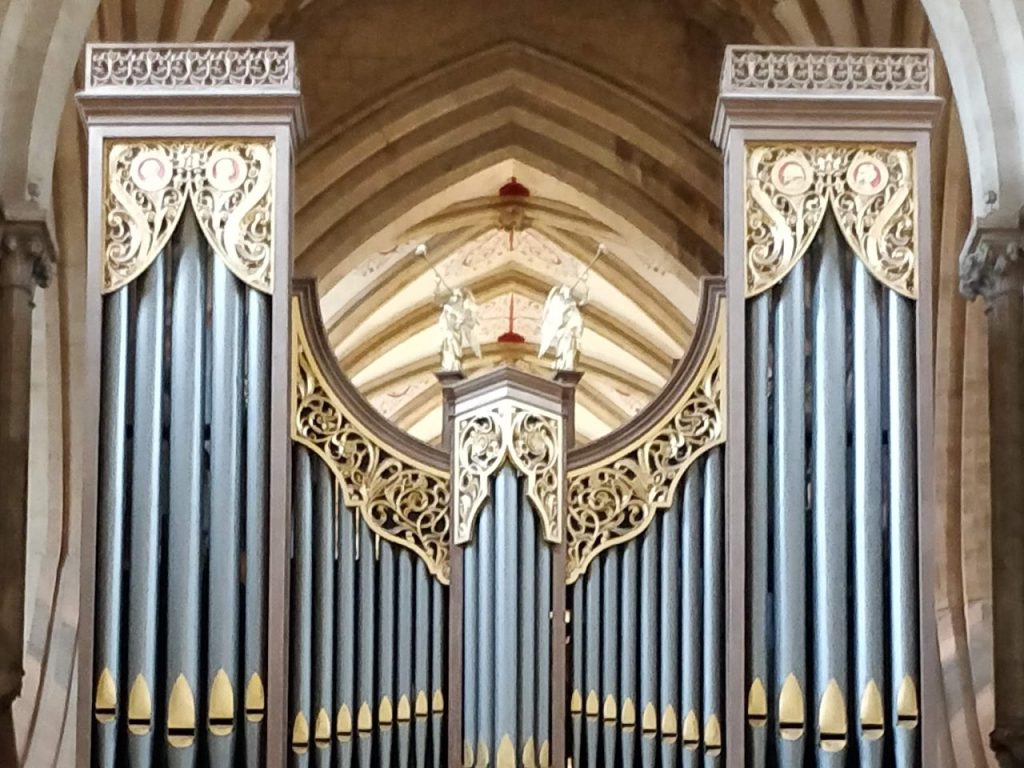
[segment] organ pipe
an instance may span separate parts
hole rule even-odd
[[[209,746],[212,763],[228,764],[234,763],[240,664],[240,591],[239,586],[243,491],[242,476],[243,334],[244,306],[241,284],[220,258],[212,260],[210,377],[211,395],[208,410],[210,430],[210,498],[209,565],[208,603],[209,629],[207,637],[209,706],[208,710]]]
[[[125,705],[120,693],[124,690],[121,638],[125,623],[122,611],[124,588],[123,560],[125,547],[127,430],[129,393],[130,308],[132,287],[126,285],[105,298],[103,309],[103,329],[100,434],[100,471],[98,489],[94,658],[96,671],[93,737],[95,762],[101,768],[113,768],[117,758],[119,722],[124,719]]]
[[[317,459],[314,476],[315,492],[312,545],[313,596],[312,665],[312,686],[309,712],[312,741],[310,748],[310,764],[318,768],[329,768],[331,762],[333,694],[334,659],[333,654],[334,636],[335,504],[333,479],[327,466]]]
[[[396,731],[398,764],[399,768],[408,768],[411,746],[412,711],[415,695],[412,685],[413,649],[413,625],[414,615],[413,572],[412,555],[408,550],[400,549],[397,554],[398,587],[397,592],[398,609],[396,614],[397,626],[397,644],[395,653],[396,667]]]
[[[372,737],[376,711],[374,673],[375,665],[380,653],[374,643],[376,622],[374,607],[374,596],[376,592],[374,542],[369,528],[364,524],[358,524],[358,603],[357,614],[358,636],[358,662],[356,666],[356,686],[358,706],[356,713],[356,726],[358,734],[357,754],[360,768],[371,768],[373,741]]]
[[[337,487],[335,495],[337,509],[338,541],[338,556],[335,562],[335,580],[336,617],[335,646],[334,701],[336,709],[335,724],[337,763],[340,768],[350,768],[352,764],[356,727],[357,702],[355,684],[357,623],[356,618],[356,608],[357,584],[356,579],[357,529],[357,518],[341,498],[341,490]]]
[[[292,602],[291,649],[290,653],[291,671],[289,690],[290,697],[289,740],[292,755],[291,764],[295,766],[308,765],[307,755],[311,739],[310,717],[312,697],[312,669],[311,658],[312,646],[313,582],[313,531],[314,519],[313,468],[309,450],[298,445],[294,450],[293,465],[295,492],[293,500],[294,540],[292,567]]]
[[[245,533],[244,642],[243,677],[245,682],[244,705],[246,759],[248,768],[259,768],[264,764],[263,727],[266,709],[265,692],[267,630],[266,625],[267,566],[268,562],[267,543],[269,518],[270,370],[270,297],[252,289],[246,291],[246,384]]]
[[[766,764],[769,714],[765,686],[771,684],[768,665],[769,591],[769,420],[769,379],[771,364],[769,352],[771,293],[763,293],[747,302],[747,343],[748,347],[747,382],[746,436],[748,457],[746,463],[746,505],[748,565],[747,585],[748,617],[751,629],[747,634],[747,648],[749,679],[746,708],[749,731],[747,756],[751,767],[760,768]]]
[[[915,342],[914,306],[909,299],[888,291],[887,311],[889,468],[888,477],[889,540],[888,544],[890,612],[890,680],[888,709],[890,721],[894,725],[895,763],[898,768],[909,768],[919,762],[918,704],[915,680],[919,680],[920,659],[917,640],[919,636],[917,558],[917,444],[915,435],[916,409],[914,364]]]
[[[660,569],[660,554],[662,546],[662,527],[660,518],[655,518],[641,541],[639,592],[638,601],[640,605],[638,658],[640,671],[637,707],[640,750],[640,764],[645,768],[653,768],[657,758],[658,715],[659,634],[661,599],[663,588]]]
[[[621,571],[621,589],[619,597],[621,606],[620,635],[621,641],[620,660],[619,695],[621,703],[620,718],[621,728],[619,736],[623,765],[633,765],[635,760],[636,739],[638,726],[637,715],[638,690],[637,686],[639,661],[637,657],[639,624],[639,540],[633,539],[622,548]]]
[[[519,752],[522,765],[536,765],[541,744],[539,740],[540,713],[534,718],[535,711],[541,703],[543,696],[539,688],[538,674],[543,667],[543,660],[550,657],[541,646],[542,628],[541,624],[543,611],[538,607],[535,615],[526,611],[518,623],[518,645],[522,655],[522,661],[519,665],[517,698],[518,704],[518,722],[520,727]],[[522,527],[519,552],[519,590],[518,601],[520,606],[531,606],[546,582],[541,574],[539,579],[537,561],[538,556],[535,517],[529,509],[524,493],[519,500],[519,508],[524,511],[519,520]],[[538,660],[537,664],[529,664],[531,656]]]
[[[494,713],[493,745],[495,765],[515,765],[518,761],[517,748],[517,643],[516,628],[524,617],[520,616],[517,583],[519,579],[518,565],[519,496],[515,471],[508,465],[500,470],[495,480],[494,498],[495,528],[494,558],[485,562],[493,563],[494,583],[494,674],[494,689],[483,688],[481,692],[485,697],[492,690]]]
[[[777,695],[779,740],[777,745],[779,763],[794,768],[803,765],[803,738],[805,726],[806,655],[805,632],[807,614],[804,545],[806,540],[805,503],[806,498],[804,397],[805,291],[805,262],[799,261],[777,291],[774,322],[776,364],[773,369],[775,457],[773,485],[774,530],[773,541],[775,625],[775,688]]]
[[[138,279],[138,301],[135,320],[134,383],[129,567],[131,578],[128,600],[128,698],[129,764],[134,768],[147,768],[151,765],[154,749],[153,728],[157,673],[158,608],[162,467],[165,455],[162,442],[164,369],[165,295],[166,253],[161,251],[147,271]]]
[[[813,345],[812,350],[812,468],[813,552],[814,700],[817,704],[818,762],[819,766],[842,765],[841,752],[847,743],[847,721],[845,699],[847,684],[847,647],[846,464],[846,313],[844,303],[843,264],[846,254],[840,247],[834,221],[829,216],[818,244],[812,302]]]
[[[716,766],[723,747],[722,732],[724,669],[723,656],[724,632],[724,523],[722,511],[723,458],[721,447],[715,447],[708,453],[704,468],[703,505],[703,640],[702,644],[703,662],[702,676],[703,740],[707,766]]]
[[[682,581],[680,593],[681,638],[680,689],[681,744],[683,748],[683,766],[698,766],[702,719],[701,682],[702,665],[701,646],[703,639],[699,631],[702,624],[702,589],[701,568],[702,546],[702,507],[703,485],[700,470],[685,475],[681,524],[681,569]],[[701,470],[705,461],[701,460]]]
[[[170,765],[183,767],[195,765],[196,707],[195,692],[200,690],[201,543],[204,482],[203,471],[204,416],[203,412],[205,312],[206,294],[205,267],[195,215],[189,210],[185,215],[175,253],[171,325],[168,533],[167,610],[172,619],[167,626],[166,689],[169,693],[167,712],[167,742],[172,748],[168,755]]]
[[[861,766],[880,766],[883,758],[881,737],[885,726],[874,718],[874,688],[884,686],[883,562],[882,469],[881,443],[880,288],[859,259],[853,262],[853,508],[855,651],[855,676],[857,697],[861,704],[861,720],[859,732],[859,753]]]

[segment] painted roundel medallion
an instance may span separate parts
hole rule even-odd
[[[216,189],[223,192],[230,192],[240,187],[246,178],[246,164],[237,152],[229,150],[219,150],[213,154],[207,165],[206,173],[209,183]]]
[[[155,192],[167,186],[171,181],[173,170],[171,161],[166,153],[156,150],[148,150],[141,153],[134,158],[130,170],[130,178],[140,189],[146,192]]]
[[[771,172],[772,183],[780,193],[791,197],[805,194],[811,187],[814,180],[814,173],[808,160],[803,154],[794,152],[783,156],[774,165]]]
[[[847,184],[855,194],[863,196],[872,196],[877,194],[885,188],[889,179],[889,172],[885,165],[877,158],[868,154],[860,153],[853,159],[847,171]]]

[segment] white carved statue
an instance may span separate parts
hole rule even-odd
[[[576,291],[564,284],[551,289],[546,300],[542,313],[539,356],[543,357],[549,349],[553,350],[554,360],[552,366],[553,370],[575,370],[580,347],[580,339],[583,329],[583,321],[579,307],[585,303],[586,295],[585,291]]]
[[[456,288],[449,291],[442,307],[439,319],[439,327],[441,334],[441,370],[446,371],[461,371],[463,350],[468,345],[478,358],[481,354],[479,339],[477,335],[477,305],[473,296],[469,291],[460,288]]]

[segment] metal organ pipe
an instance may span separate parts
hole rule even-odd
[[[807,623],[805,556],[806,529],[805,426],[804,414],[805,262],[799,260],[788,276],[776,290],[774,351],[776,363],[773,369],[775,455],[773,491],[774,547],[775,665],[779,763],[788,767],[797,768],[803,764],[805,719],[806,660],[805,630]]]
[[[166,736],[169,746],[168,761],[171,766],[190,766],[195,764],[196,712],[196,691],[202,691],[200,674],[201,542],[204,481],[204,421],[203,417],[205,312],[206,295],[205,265],[195,216],[189,208],[184,215],[179,239],[174,250],[171,334],[168,513],[167,626],[166,690],[168,694]]]
[[[917,501],[917,462],[915,376],[915,336],[914,307],[909,299],[889,290],[887,303],[888,423],[889,446],[888,457],[889,562],[890,628],[890,676],[888,714],[894,729],[896,768],[910,768],[918,763],[918,705],[916,683],[919,678],[920,660],[918,646],[919,629],[917,595],[918,590]]]
[[[309,711],[311,736],[310,764],[321,768],[329,768],[331,760],[332,729],[334,659],[333,654],[334,614],[335,516],[334,482],[328,467],[317,459],[314,476],[315,496],[312,543],[313,547],[313,594],[312,695]]]
[[[702,657],[701,653],[702,599],[701,561],[702,551],[702,510],[703,484],[700,470],[688,472],[683,481],[683,502],[681,522],[681,565],[682,583],[680,592],[681,644],[681,662],[680,701],[682,760],[684,767],[691,768],[698,765],[698,751],[701,741],[701,715],[702,711],[701,690]],[[703,468],[703,459],[698,466]]]
[[[475,756],[475,766],[490,766],[494,755],[494,696],[495,684],[494,661],[495,657],[494,618],[495,612],[494,581],[495,573],[492,565],[495,561],[495,508],[489,500],[482,508],[477,525],[477,537],[479,541],[479,555],[477,560],[478,588],[477,693],[477,724],[479,736]],[[499,498],[493,492],[492,499]]]
[[[413,572],[412,555],[408,550],[400,549],[397,554],[398,575],[397,608],[396,687],[396,706],[395,710],[398,764],[399,768],[408,768],[411,746],[412,708],[415,695],[412,689],[414,596],[413,591]]]
[[[552,583],[552,547],[535,535],[531,545],[537,547],[537,587],[535,601],[535,632],[537,651],[533,661],[536,675],[536,702],[535,715],[536,721],[537,767],[551,768],[551,730],[553,723],[563,728],[564,717],[553,718],[551,711],[551,666],[553,621],[565,619],[552,616],[552,589],[561,587]],[[523,497],[521,518],[534,520],[533,512]]]
[[[375,628],[377,620],[374,608],[376,589],[376,568],[373,537],[368,527],[360,521],[357,525],[358,531],[358,582],[357,623],[358,629],[356,675],[356,686],[358,706],[356,713],[356,727],[358,735],[357,751],[360,768],[370,768],[372,764],[373,742],[373,725],[376,712],[374,668],[380,654],[375,644]]]
[[[313,465],[308,449],[296,445],[293,458],[293,471],[295,490],[292,515],[294,521],[293,540],[292,583],[291,668],[289,691],[290,695],[289,739],[292,765],[303,766],[308,764],[307,754],[311,745],[310,717],[312,697],[312,671],[311,666],[313,598],[313,536],[314,510]]]
[[[518,761],[517,748],[517,636],[516,629],[524,618],[519,612],[518,577],[518,562],[519,496],[515,471],[509,466],[504,466],[495,478],[494,501],[495,525],[495,550],[492,562],[495,584],[494,613],[492,614],[494,643],[494,689],[482,689],[481,694],[491,697],[494,703],[493,758],[496,766],[515,765]]]
[[[134,768],[145,768],[152,764],[154,752],[154,702],[161,698],[156,690],[159,625],[159,575],[162,468],[165,455],[162,442],[164,369],[165,289],[166,252],[162,250],[138,281],[135,328],[132,460],[130,519],[130,587],[128,597],[128,698],[129,764]]]
[[[638,599],[639,579],[639,541],[633,538],[622,550],[621,571],[621,589],[619,597],[621,604],[620,636],[621,640],[619,693],[621,705],[620,716],[620,742],[623,765],[633,765],[635,758],[637,727],[637,696],[639,611]]]
[[[355,722],[358,703],[356,696],[355,683],[357,623],[356,614],[357,516],[345,505],[340,487],[336,487],[335,496],[338,520],[338,554],[335,564],[335,579],[336,619],[335,644],[334,701],[336,709],[335,722],[337,765],[341,768],[351,768],[356,734]]]
[[[820,766],[842,765],[847,738],[846,693],[848,689],[847,646],[847,612],[846,499],[846,316],[844,296],[843,271],[848,252],[840,244],[834,220],[828,216],[815,251],[816,272],[812,297],[812,424],[811,428],[813,543],[812,557],[814,580],[813,615],[814,639],[814,700],[817,704],[818,762]]]
[[[463,559],[463,569],[464,573],[463,586],[466,597],[463,604],[463,710],[462,714],[463,740],[463,767],[468,768],[476,763],[475,755],[479,742],[479,728],[477,720],[478,660],[479,656],[478,635],[480,620],[478,612],[478,599],[474,599],[479,593],[478,553],[479,541],[476,537],[465,548]]]
[[[123,570],[125,521],[127,504],[126,481],[127,428],[130,379],[129,367],[131,286],[124,286],[104,299],[100,433],[100,469],[98,495],[94,651],[95,687],[93,736],[96,764],[101,768],[114,768],[117,759],[118,731],[125,714],[125,681],[122,663],[122,633],[126,623],[123,614],[124,577]]]
[[[661,520],[656,517],[643,537],[640,548],[640,571],[638,599],[640,606],[638,659],[640,668],[639,693],[637,709],[640,750],[640,764],[645,768],[653,768],[656,762],[658,750],[657,740],[658,725],[659,625],[662,587],[659,558],[661,547]]]
[[[209,704],[208,715],[210,757],[213,763],[228,765],[234,762],[240,670],[240,542],[242,534],[243,485],[242,480],[243,331],[244,309],[242,285],[220,258],[212,259],[211,301],[212,305],[210,364],[211,399],[208,405],[208,419],[210,427],[210,501],[208,594],[209,630],[207,638]]]
[[[522,656],[522,661],[519,665],[517,698],[520,735],[518,746],[521,764],[536,766],[540,747],[539,736],[539,716],[535,721],[534,714],[543,697],[538,688],[537,672],[544,666],[542,662],[535,664],[528,663],[531,658],[542,660],[549,657],[540,646],[541,612],[538,608],[534,617],[533,612],[523,615],[518,623],[518,643]],[[520,606],[531,606],[538,596],[537,561],[537,542],[535,517],[531,512],[525,495],[521,493],[519,504],[522,513],[520,519],[522,527],[519,552],[519,571],[520,577],[518,601]],[[546,584],[542,577],[538,583]]]
[[[270,353],[270,296],[248,288],[246,298],[246,440],[245,531],[244,654],[243,667],[246,765],[250,768],[262,768],[264,761],[262,741],[265,715],[266,643],[267,548],[269,503]]]
[[[749,681],[746,712],[749,726],[748,759],[750,765],[759,768],[766,765],[769,715],[766,687],[771,685],[768,657],[769,599],[769,484],[769,406],[770,346],[771,292],[765,292],[749,301],[747,307],[747,344],[748,348],[746,434],[747,453],[746,470],[746,504],[748,567],[747,585],[748,618],[751,629],[748,633],[747,652]]]
[[[880,766],[883,758],[881,737],[886,726],[879,716],[878,689],[884,686],[885,677],[883,647],[885,629],[883,621],[884,595],[882,544],[883,533],[882,494],[881,418],[880,287],[860,260],[856,259],[853,264],[853,508],[855,649],[856,691],[860,705],[859,752],[861,766]]]
[[[723,713],[722,695],[724,680],[723,668],[724,620],[724,521],[722,511],[723,458],[721,447],[715,447],[710,451],[704,464],[703,517],[703,672],[702,677],[705,766],[716,766],[723,747],[722,719]]]

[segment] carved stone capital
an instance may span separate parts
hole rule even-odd
[[[981,296],[988,303],[1005,294],[1024,290],[1024,229],[979,229],[970,245],[961,256],[959,268],[961,293],[969,300]]]
[[[992,731],[990,735],[990,746],[996,754],[1000,766],[1024,766],[1024,728],[1011,728],[1001,727]]]
[[[52,276],[55,262],[54,251],[48,228],[43,221],[0,221],[0,288],[17,288],[33,293],[36,287],[47,287]]]

